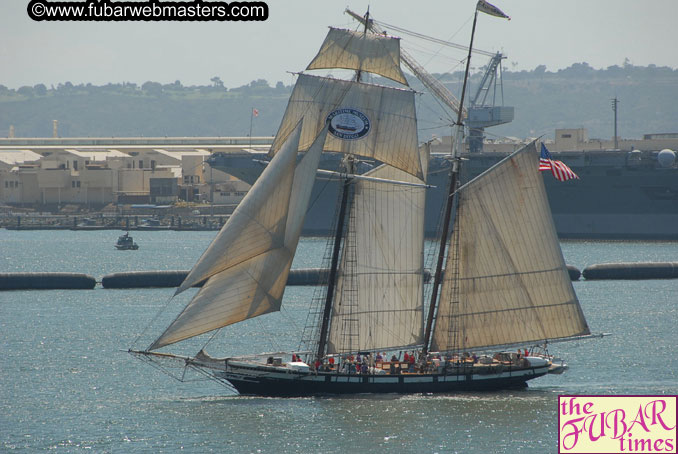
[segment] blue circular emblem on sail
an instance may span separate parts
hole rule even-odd
[[[329,125],[328,130],[331,134],[340,139],[347,140],[353,140],[362,138],[369,133],[371,125],[369,118],[361,112],[352,108],[342,108],[333,111],[328,114],[326,121]]]

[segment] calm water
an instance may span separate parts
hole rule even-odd
[[[601,340],[557,344],[556,351],[567,359],[571,368],[565,375],[540,378],[523,391],[453,395],[369,396],[330,398],[279,399],[233,397],[226,389],[208,380],[180,383],[124,353],[142,331],[141,347],[159,332],[159,326],[143,331],[172,296],[173,289],[0,292],[0,452],[104,452],[108,453],[167,452],[287,453],[306,452],[366,452],[383,449],[398,453],[496,452],[547,453],[557,451],[557,395],[570,393],[623,394],[678,394],[678,356],[674,352],[678,339],[675,328],[678,317],[678,280],[576,282],[575,286],[592,331],[615,333]],[[135,270],[189,269],[216,232],[134,232],[139,251],[116,251],[112,246],[119,232],[20,232],[0,230],[0,271],[63,271],[88,273],[99,279],[107,273]],[[297,347],[298,334],[305,323],[304,303],[314,294],[311,288],[290,288],[285,296],[285,310],[224,330],[224,336],[208,351],[219,355],[219,344],[227,344],[226,354]],[[564,242],[565,261],[581,269],[590,264],[617,261],[678,261],[678,243]],[[305,239],[294,267],[318,266],[322,258],[325,239]],[[169,303],[171,309],[186,302],[189,294]],[[153,325],[163,325],[162,317]]]

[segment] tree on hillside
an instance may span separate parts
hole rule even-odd
[[[160,83],[156,82],[146,81],[142,86],[142,90],[146,93],[153,96],[158,96],[162,94],[162,86]]]
[[[69,81],[66,82],[62,84],[60,82],[57,86],[57,91],[61,94],[68,94],[72,92],[73,92],[74,88],[73,84]]]
[[[27,86],[21,86],[17,91],[17,93],[23,96],[30,97],[34,96],[34,91],[33,87]]]
[[[33,87],[34,93],[38,96],[44,96],[47,94],[47,90],[45,85],[43,84],[38,84]]]

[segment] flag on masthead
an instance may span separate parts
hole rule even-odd
[[[498,8],[495,6],[484,0],[479,0],[477,4],[477,10],[485,13],[490,15],[502,18],[506,18],[509,20],[511,18]]]

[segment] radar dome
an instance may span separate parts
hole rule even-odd
[[[676,157],[675,152],[669,149],[662,149],[658,154],[657,159],[661,167],[666,168],[671,167],[675,163]]]

